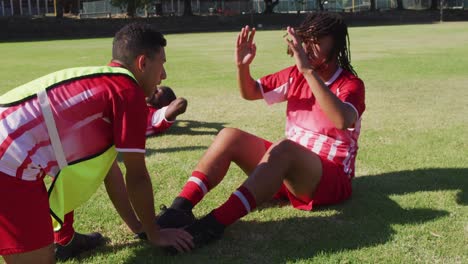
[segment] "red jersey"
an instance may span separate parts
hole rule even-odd
[[[364,84],[358,77],[347,71],[339,68],[329,81],[324,82],[329,88],[340,100],[354,108],[357,114],[358,118],[353,128],[341,130],[335,127],[331,121],[324,113],[315,98],[305,78],[298,70],[296,66],[292,66],[273,74],[262,77],[258,81],[265,100],[268,104],[272,104],[287,101],[286,118],[286,137],[291,140],[300,144],[317,154],[342,166],[345,173],[352,177],[354,176],[355,163],[358,147],[358,138],[360,133],[361,121],[361,117],[365,109],[365,97]]]
[[[92,75],[59,83],[49,89],[47,93],[66,160],[70,164],[97,154],[101,153],[114,144],[118,152],[145,152],[145,131],[147,112],[144,92],[131,77],[124,75]],[[42,178],[46,174],[54,176],[58,173],[59,169],[51,144],[43,116],[37,97],[32,97],[17,105],[6,107],[0,107],[0,171],[6,174],[24,180],[32,181]]]
[[[175,121],[169,121],[165,118],[165,114],[168,107],[169,106],[166,106],[160,109],[155,108],[151,106],[148,106],[149,113],[148,114],[147,122],[146,135],[148,136],[157,134],[162,133],[171,127]]]

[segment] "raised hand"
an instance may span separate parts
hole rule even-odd
[[[246,26],[241,29],[241,31],[238,36],[236,45],[235,56],[237,66],[248,66],[253,60],[256,54],[256,46],[253,41],[256,30],[253,27],[251,31],[249,27],[250,26]]]
[[[288,38],[285,39],[286,42],[290,49],[293,53],[293,56],[296,62],[296,65],[298,69],[301,73],[303,73],[308,70],[311,70],[312,68],[308,59],[308,56],[305,51],[302,45],[302,41],[297,35],[293,27],[287,27],[287,32]]]

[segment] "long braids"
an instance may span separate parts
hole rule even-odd
[[[351,64],[351,54],[349,50],[350,44],[347,26],[341,16],[335,13],[316,12],[318,13],[310,13],[305,20],[296,30],[297,35],[307,44],[308,41],[316,41],[320,38],[329,35],[333,36],[334,42],[333,47],[327,59],[328,62],[335,56],[337,56],[337,62],[340,67],[352,73],[357,76],[357,74]]]

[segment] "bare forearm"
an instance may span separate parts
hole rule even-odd
[[[174,121],[178,115],[185,113],[187,106],[187,100],[184,98],[177,98],[169,104],[168,108],[166,109],[165,116],[166,120],[170,121]]]
[[[323,82],[314,70],[308,70],[304,72],[304,76],[306,79],[315,97],[321,108],[329,119],[333,122],[338,129],[345,129],[351,127],[356,120],[356,115],[354,110],[349,106],[345,104],[334,94],[330,90]]]
[[[261,99],[262,95],[255,81],[251,76],[249,66],[239,66],[238,69],[238,83],[241,95],[244,99],[251,100]]]
[[[143,231],[150,237],[157,236],[158,232],[157,227],[155,223],[156,220],[155,215],[153,193],[151,182],[148,174],[146,173],[142,175],[132,175],[127,172],[126,179],[127,184],[127,188],[130,200],[136,214],[140,220],[143,227]]]
[[[122,173],[116,162],[115,161],[105,180],[105,184],[107,192],[111,201],[122,219],[133,233],[137,233],[142,231],[142,226],[135,214],[128,198],[128,195]]]

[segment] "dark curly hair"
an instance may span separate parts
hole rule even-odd
[[[170,87],[166,86],[159,86],[159,90],[160,89],[163,91],[164,95],[169,102],[171,102],[175,100],[176,98],[176,96],[174,92]]]
[[[351,64],[351,55],[349,50],[350,44],[347,26],[340,14],[323,12],[316,12],[309,15],[296,30],[297,35],[301,38],[306,45],[313,43],[322,37],[330,35],[333,39],[333,47],[327,59],[328,62],[336,56],[339,66],[351,72],[357,76],[357,74],[354,70]],[[288,54],[292,55],[292,53],[288,48]]]

